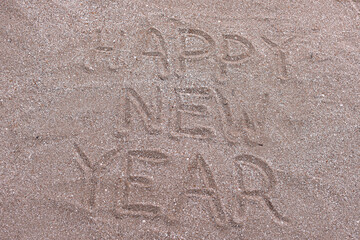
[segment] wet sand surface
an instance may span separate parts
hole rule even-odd
[[[4,0],[0,2],[0,152],[0,239],[277,239],[360,239],[360,78],[360,2],[356,0],[300,1],[257,1],[252,0],[224,1],[201,0],[197,1],[43,0],[36,1]]]

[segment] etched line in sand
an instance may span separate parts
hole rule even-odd
[[[136,157],[139,159],[137,160],[144,161],[150,163],[156,163],[156,164],[160,163],[164,163],[169,161],[169,157],[165,154],[157,150],[132,150],[128,151],[129,156]]]
[[[106,52],[113,51],[113,48],[111,47],[100,46],[95,49],[97,50]]]
[[[143,176],[139,176],[131,175],[133,176],[129,176],[128,181],[132,184],[137,185],[141,187],[150,188],[152,183],[152,179],[148,177]]]
[[[148,176],[141,176],[133,174],[133,166],[136,161],[138,161],[157,165],[167,163],[170,159],[168,155],[158,150],[128,150],[127,155],[126,176],[124,180],[124,184],[123,201],[122,205],[115,210],[115,217],[126,216],[133,216],[154,217],[158,217],[163,214],[161,207],[153,204],[147,203],[143,203],[141,200],[133,202],[130,199],[131,189],[135,187],[142,188],[151,188],[153,185],[153,180]]]
[[[195,88],[175,88],[175,93],[178,94],[183,94],[194,95],[202,98],[207,99],[211,98],[211,90],[210,88],[202,87],[199,87]]]
[[[105,29],[92,29],[88,32],[82,32],[88,34],[87,39],[86,47],[81,55],[82,57],[81,67],[85,72],[90,73],[115,73],[120,69],[123,64],[121,60],[122,56],[120,56],[119,51],[123,44],[122,38],[124,34],[123,30],[114,29],[113,28],[111,32]]]
[[[200,60],[204,59],[212,54],[215,50],[215,45],[216,45],[214,40],[210,35],[203,31],[198,29],[186,28],[182,28],[178,30],[181,36],[180,35],[181,43],[181,49],[179,55],[180,68],[184,72],[186,67],[185,66],[187,60],[191,61],[192,60]],[[205,44],[202,48],[193,50],[188,50],[187,44],[187,40],[192,38],[199,39]]]
[[[215,89],[215,91],[219,100],[219,104],[221,105],[223,112],[224,113],[226,122],[231,125],[233,124],[233,119],[229,102],[223,95],[220,91],[219,89]]]
[[[123,215],[124,216],[137,217],[156,217],[162,214],[161,208],[158,206],[150,204],[136,203],[138,204],[127,204],[122,206],[121,208],[121,212],[117,211],[116,212],[116,216],[119,217]]]
[[[92,170],[91,162],[85,154],[76,143],[74,143],[74,147],[77,153],[79,154],[80,158],[80,159],[77,158],[76,160],[79,166],[81,171],[85,174],[86,170],[85,172],[86,168]]]
[[[244,109],[241,116],[234,116],[230,102],[218,88],[213,89],[205,87],[187,87],[174,89],[175,101],[170,104],[169,111],[167,117],[162,114],[163,107],[163,97],[160,89],[157,85],[156,90],[156,99],[154,104],[150,103],[146,103],[140,94],[132,88],[124,88],[124,96],[125,100],[124,107],[124,111],[125,127],[130,129],[133,118],[138,117],[146,132],[151,135],[158,135],[164,133],[168,134],[171,139],[188,138],[203,140],[215,139],[220,132],[224,140],[231,144],[238,144],[242,142],[252,147],[264,146],[263,142],[258,140],[264,135],[260,122],[256,118],[252,118]],[[166,118],[167,126],[162,121]],[[153,105],[157,105],[152,109],[149,107]]]
[[[276,222],[282,224],[288,223],[289,219],[281,215],[274,206],[270,200],[268,195],[274,188],[276,184],[276,179],[272,170],[268,164],[263,160],[252,155],[244,154],[235,157],[235,164],[237,165],[238,175],[240,179],[238,182],[239,188],[243,191],[238,195],[237,199],[240,203],[239,207],[243,216],[246,214],[246,210],[244,210],[244,199],[248,198],[253,199],[262,203],[268,209],[272,216],[272,219]],[[258,190],[246,190],[245,183],[243,179],[243,168],[240,166],[243,166],[246,165],[255,168],[260,171],[263,176],[267,179],[267,183],[264,189]],[[234,222],[240,224],[246,218],[242,217],[240,220],[234,213],[233,220]]]
[[[211,170],[207,163],[205,161],[201,154],[196,154],[189,166],[190,177],[193,179],[196,174],[196,171],[199,171],[201,180],[204,182],[204,186],[200,188],[190,188],[186,190],[185,194],[190,195],[204,197],[209,198],[210,210],[211,215],[217,225],[221,226],[225,226],[227,224],[227,220],[224,209],[221,202],[216,183]]]
[[[207,106],[203,105],[191,104],[181,104],[179,108],[179,110],[191,115],[198,116],[203,116],[203,117],[208,115],[208,111]]]
[[[285,78],[285,80],[288,76],[286,67],[285,54],[278,45],[273,42],[269,39],[264,36],[260,37],[263,39],[265,43],[266,43],[270,46],[276,50],[279,55],[280,59],[281,77]]]
[[[280,76],[277,76],[282,80],[286,80],[289,78],[286,60],[286,55],[282,48],[277,44],[272,41],[268,38],[264,36],[261,36],[261,39],[273,49],[275,50],[275,54],[279,56],[280,60],[279,64],[280,70]],[[290,42],[296,37],[290,37],[284,42],[286,43]]]
[[[89,193],[87,197],[88,201],[87,202],[91,209],[96,207],[96,193],[97,187],[99,180],[98,180],[104,169],[113,162],[114,159],[120,150],[116,149],[111,150],[102,155],[99,161],[93,164],[92,164],[87,156],[81,149],[78,144],[74,143],[74,147],[80,158],[76,158],[76,160],[89,188]]]
[[[255,126],[254,123],[249,117],[248,113],[244,110],[243,113],[244,118],[245,126],[250,129],[255,130]]]
[[[134,89],[130,88],[124,88],[125,94],[125,121],[126,127],[130,127],[132,115],[131,106],[134,106],[135,110],[140,117],[143,123],[146,132],[152,135],[160,134],[162,132],[161,128],[157,126],[161,121],[162,102],[160,91],[160,88],[157,88],[157,112],[156,116],[151,112],[149,108],[141,97]]]
[[[193,29],[189,28],[190,29],[179,29],[179,33],[183,34],[182,37],[183,50],[180,55],[184,58],[203,58],[214,50],[215,46],[215,42],[212,37],[205,32],[201,30],[197,29]],[[194,37],[199,38],[205,40],[208,44],[208,46],[204,46],[203,49],[193,50],[186,50],[186,38],[191,38],[189,37]]]
[[[222,58],[223,62],[233,64],[238,64],[242,62],[243,60],[248,58],[255,53],[255,49],[252,43],[247,39],[241,36],[234,34],[225,34],[227,35],[223,35],[224,43],[224,47],[225,53],[223,57]],[[245,46],[245,48],[248,50],[240,54],[236,55],[233,56],[229,55],[229,43],[230,41],[234,41],[240,43]]]
[[[169,68],[168,55],[166,45],[164,38],[159,30],[155,28],[152,27],[148,29],[147,33],[147,37],[150,37],[155,36],[159,42],[161,51],[144,51],[142,54],[145,56],[156,58],[160,58],[163,66],[164,72],[163,74],[159,74],[159,78],[162,80],[168,79],[167,78],[170,72]]]
[[[186,103],[183,101],[183,97],[189,96],[193,95],[207,100],[211,98],[211,90],[207,88],[175,88],[176,97],[176,101],[175,124],[175,136],[195,138],[198,139],[206,139],[213,138],[215,134],[215,130],[210,127],[196,125],[192,127],[184,126],[182,118],[184,114],[190,115],[194,117],[202,117],[204,118],[209,116],[208,110],[206,106],[201,104],[191,103]]]
[[[229,101],[224,96],[219,89],[215,89],[216,96],[218,109],[220,111],[219,116],[220,121],[221,125],[221,130],[223,133],[226,140],[227,141],[232,144],[235,144],[243,140],[247,145],[252,147],[263,146],[263,143],[261,143],[251,140],[246,129],[239,123],[235,122],[231,109]],[[248,124],[252,123],[248,115],[246,114]]]

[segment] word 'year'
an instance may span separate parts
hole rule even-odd
[[[143,174],[138,174],[134,172],[134,167],[138,164],[146,165],[147,168],[158,168],[166,165],[171,162],[172,157],[167,153],[161,150],[147,149],[126,150],[125,165],[126,167],[125,174],[120,177],[121,186],[114,190],[116,198],[112,213],[114,217],[118,219],[126,216],[154,218],[162,218],[167,221],[172,222],[177,221],[177,215],[181,210],[187,198],[191,196],[195,196],[205,199],[209,204],[209,210],[215,224],[221,226],[241,226],[247,216],[248,207],[246,203],[246,199],[251,199],[262,203],[268,211],[274,221],[280,224],[287,223],[289,220],[278,212],[270,200],[269,193],[274,190],[276,183],[276,179],[272,170],[268,164],[263,160],[252,155],[245,154],[237,155],[233,159],[238,177],[238,191],[233,198],[236,202],[235,207],[231,213],[228,213],[222,202],[221,195],[211,169],[202,155],[198,153],[191,157],[188,166],[188,173],[190,181],[187,185],[186,189],[180,192],[178,199],[179,200],[175,210],[175,214],[167,214],[161,206],[151,203],[146,202],[143,195],[134,198],[134,195],[138,194],[140,189],[152,189],[155,176],[150,176]],[[101,201],[97,202],[97,195],[102,177],[106,174],[106,168],[114,161],[121,149],[113,149],[104,154],[97,163],[93,164],[87,156],[81,149],[79,145],[75,143],[74,147],[79,157],[75,158],[81,170],[88,185],[89,189],[87,196],[86,207],[92,210],[97,209]],[[248,190],[244,181],[243,174],[243,168],[246,166],[251,167],[258,170],[266,181],[265,186],[255,190]],[[200,178],[201,186],[193,186],[194,178]]]

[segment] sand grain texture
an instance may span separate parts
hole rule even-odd
[[[193,1],[122,1],[118,0],[88,1],[41,0],[37,1],[2,0],[0,8],[0,239],[337,239],[360,239],[360,95],[360,2],[356,0],[310,1],[250,1],[246,0],[218,1],[207,0]]]

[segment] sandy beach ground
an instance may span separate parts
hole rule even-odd
[[[303,1],[281,0],[234,0],[224,1],[202,0],[177,1],[163,0],[150,1],[92,0],[1,0],[0,8],[0,240],[27,239],[318,239],[360,239],[360,0],[309,0]]]

